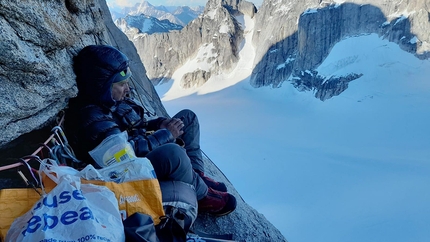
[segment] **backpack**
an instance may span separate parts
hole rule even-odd
[[[157,236],[156,231],[152,217],[146,214],[137,212],[133,214],[127,218],[123,221],[125,237],[126,238],[125,242],[160,242]]]

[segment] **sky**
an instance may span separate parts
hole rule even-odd
[[[327,76],[341,76],[350,73],[363,73],[362,77],[350,83],[348,89],[339,95],[323,102],[315,98],[312,92],[299,92],[288,82],[284,82],[281,88],[252,88],[248,82],[252,67],[248,62],[240,61],[234,73],[212,78],[202,87],[186,90],[180,88],[178,81],[182,73],[194,68],[201,53],[175,72],[172,81],[155,87],[170,115],[188,107],[198,115],[201,127],[201,145],[204,152],[210,157],[229,179],[245,201],[262,214],[282,233],[289,242],[313,242],[317,241],[368,242],[424,242],[430,239],[430,124],[430,61],[418,59],[411,54],[403,51],[396,45],[373,34],[349,38],[336,44],[329,55],[317,70]],[[240,52],[241,60],[246,59],[252,62],[253,54],[248,35]],[[246,27],[252,29],[254,24],[248,19],[243,19]]]
[[[205,6],[207,2],[207,0],[150,0],[146,2],[149,2],[151,5],[158,6],[162,5],[167,6],[183,6],[183,5],[192,7],[195,6]],[[111,6],[115,6],[113,5],[120,6],[133,6],[137,3],[139,3],[143,1],[141,0],[106,0],[106,2]],[[262,4],[263,0],[248,0],[249,2],[253,2],[254,4],[257,8]]]

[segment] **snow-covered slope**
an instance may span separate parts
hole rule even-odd
[[[239,61],[235,68],[232,72],[226,74],[214,75],[201,87],[193,87],[185,89],[181,88],[181,84],[180,81],[174,82],[168,93],[164,93],[164,100],[169,100],[197,92],[197,93],[202,94],[218,91],[233,85],[247,78],[252,73],[252,63],[255,53],[251,40],[254,28],[254,21],[249,16],[241,15],[235,18],[242,24],[245,33],[245,37],[241,45],[241,49],[239,51]],[[208,44],[201,47],[195,57],[189,60],[173,74],[173,79],[180,80],[185,73],[192,72],[199,70],[209,71],[212,63],[211,58],[214,62],[215,60],[212,50],[214,48],[213,44]]]
[[[286,81],[279,90],[267,87],[256,89],[250,87],[247,66],[233,75],[223,76],[223,86],[208,83],[191,92],[182,90],[176,84],[178,80],[156,87],[167,109],[171,115],[183,108],[190,108],[198,114],[202,128],[201,147],[229,178],[246,202],[262,213],[292,242],[339,241],[388,241],[392,242],[409,241],[428,241],[430,218],[430,138],[430,124],[430,61],[418,59],[411,54],[401,50],[398,45],[379,38],[375,35],[365,35],[346,39],[336,44],[327,58],[318,68],[318,72],[330,75],[341,76],[350,73],[363,73],[362,77],[351,82],[349,88],[340,95],[324,102],[317,99],[309,92],[299,92]],[[191,61],[181,69],[191,68]],[[246,41],[243,48],[247,48]]]

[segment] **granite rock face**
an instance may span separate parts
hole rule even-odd
[[[256,21],[253,42],[255,46],[260,46],[256,54],[255,65],[251,78],[251,85],[255,87],[269,86],[278,87],[285,81],[290,81],[294,86],[299,86],[303,89],[316,91],[317,97],[323,100],[340,94],[344,89],[338,87],[361,76],[361,73],[352,73],[347,77],[341,77],[330,79],[331,85],[318,86],[318,78],[325,78],[320,76],[313,81],[302,80],[302,72],[315,70],[328,54],[333,46],[344,38],[366,34],[376,33],[380,36],[398,44],[405,51],[415,54],[417,58],[428,59],[430,55],[430,36],[429,5],[428,1],[419,0],[401,1],[390,1],[386,0],[368,1],[358,0],[340,4],[333,1],[317,1],[307,0],[286,2],[277,0],[266,0],[263,4],[256,15]]]
[[[131,38],[137,49],[142,61],[147,69],[148,76],[155,85],[165,80],[171,78],[174,71],[186,62],[190,57],[198,55],[202,52],[207,53],[207,56],[201,56],[200,62],[207,62],[207,69],[202,70],[198,69],[190,71],[186,77],[186,81],[183,77],[182,82],[186,82],[185,86],[199,86],[205,83],[211,75],[215,75],[221,72],[230,72],[236,65],[238,61],[238,53],[243,37],[243,30],[235,17],[236,15],[243,14],[253,15],[256,10],[253,4],[248,2],[242,1],[209,0],[205,8],[204,13],[192,21],[181,30],[167,33],[157,33],[150,35],[147,34],[135,36]],[[200,75],[201,72],[210,72],[210,75]]]
[[[64,1],[35,1],[30,3],[22,1],[0,1],[0,28],[1,32],[0,51],[0,79],[2,84],[0,88],[0,133],[0,147],[21,135],[44,126],[62,109],[67,106],[68,99],[76,95],[77,91],[72,68],[72,58],[83,47],[90,44],[110,44],[117,47],[127,53],[133,61],[132,66],[136,81],[142,86],[146,87],[149,93],[147,103],[151,103],[161,114],[165,113],[160,101],[146,75],[144,67],[139,60],[132,44],[113,24],[105,23],[110,15],[105,3],[100,3],[96,1],[79,1],[68,0]]]
[[[337,86],[343,86],[361,76],[361,73],[352,73],[346,77],[329,78],[330,85],[304,86],[304,84],[319,83],[318,81],[301,80],[301,73],[308,71],[312,72],[320,65],[336,43],[345,38],[373,33],[398,44],[403,50],[415,54],[417,58],[430,59],[430,25],[429,0],[392,1],[388,0],[354,0],[342,3],[332,0],[325,1],[313,0],[286,1],[282,0],[265,0],[258,11],[252,3],[240,0],[208,0],[203,14],[189,24],[181,31],[165,34],[138,37],[133,40],[144,63],[150,70],[148,76],[154,84],[170,79],[176,70],[188,60],[200,55],[203,49],[210,57],[200,59],[210,64],[210,68],[203,70],[208,75],[197,75],[202,70],[192,70],[182,76],[182,87],[197,87],[205,83],[209,77],[230,73],[239,61],[238,51],[245,34],[242,27],[238,25],[235,16],[246,15],[254,19],[252,42],[256,52],[250,82],[256,88],[266,86],[279,87],[286,82],[305,90],[311,90],[317,94],[317,98],[324,100],[340,94],[344,89]],[[228,31],[222,31],[220,27],[226,24]]]
[[[43,136],[43,141],[50,135],[49,131],[45,133],[44,129],[56,123],[54,121],[60,111],[67,107],[69,98],[76,96],[77,90],[72,65],[72,58],[85,46],[92,44],[107,44],[117,47],[131,59],[130,68],[133,73],[132,84],[140,95],[142,104],[152,113],[158,116],[168,116],[152,84],[147,77],[145,69],[133,44],[114,24],[105,0],[59,0],[54,1],[0,1],[0,79],[0,133],[0,147],[2,151],[9,149],[11,144],[16,145],[15,151],[34,144],[18,142],[22,136],[33,133],[37,136]],[[216,234],[233,234],[235,241],[286,241],[280,232],[261,214],[246,204],[228,180],[210,159],[206,158],[206,173],[227,184],[230,192],[236,195],[238,202],[237,210],[227,216],[217,218],[210,216],[199,216],[194,226],[199,231]],[[12,178],[6,180],[3,175],[0,179],[0,188],[19,186]],[[224,44],[230,41],[235,42],[233,37],[220,36],[218,41]],[[210,24],[203,30],[205,38],[212,38]],[[197,72],[186,79],[209,76],[204,72]],[[225,20],[233,29],[237,28],[236,23],[230,19]],[[228,45],[229,52],[235,48],[235,44]],[[174,57],[180,59],[184,57],[178,54]],[[226,66],[230,59],[225,57]],[[189,44],[199,42],[198,38]],[[148,70],[152,70],[153,66],[147,66]],[[227,16],[226,12],[218,12]]]

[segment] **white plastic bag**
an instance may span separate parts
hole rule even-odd
[[[97,147],[89,152],[91,156],[101,168],[96,170],[93,166],[89,165],[80,172],[81,177],[88,180],[95,180],[112,181],[119,183],[130,181],[150,179],[156,178],[154,168],[148,159],[143,157],[136,157],[136,156],[132,147],[128,141],[128,136],[126,131],[121,133],[109,136],[102,141]]]
[[[89,152],[90,155],[100,167],[104,167],[112,165],[118,162],[122,162],[136,157],[132,146],[128,141],[128,135],[126,131],[118,134],[111,135],[106,138],[95,148]]]
[[[70,175],[70,168],[46,164],[41,165],[41,170],[57,184],[49,193],[44,195],[28,212],[14,221],[11,226],[6,236],[6,242],[25,241],[71,241],[75,242],[98,241],[125,241],[124,229],[118,207],[118,202],[113,192],[103,186],[98,186],[90,184],[81,184],[79,176]]]
[[[82,170],[81,170],[79,175],[83,178],[89,180],[93,180],[112,181],[118,183],[126,182],[131,181],[151,179],[155,179],[156,175],[152,165],[147,158],[134,158],[134,159],[122,162],[117,163],[110,166],[99,169],[95,169],[92,165],[88,165]]]

